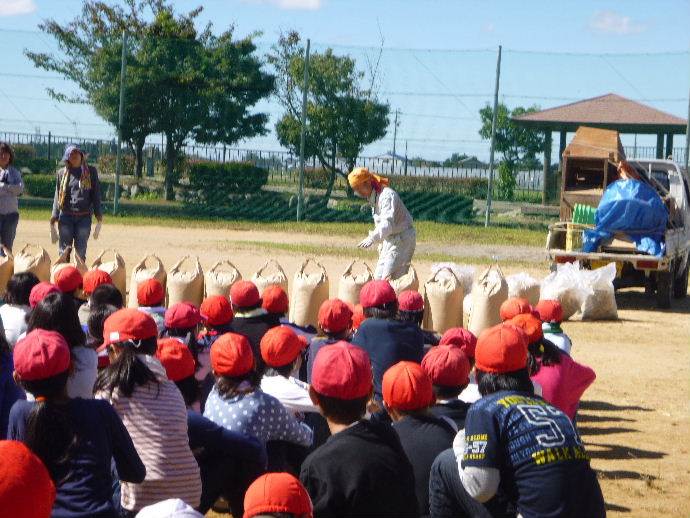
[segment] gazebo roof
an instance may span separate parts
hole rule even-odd
[[[682,133],[686,132],[687,120],[612,93],[524,115],[514,118],[515,122],[521,125],[540,130],[563,131],[574,132],[580,125],[616,130],[622,133]]]

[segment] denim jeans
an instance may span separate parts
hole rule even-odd
[[[11,251],[15,239],[19,216],[17,212],[8,214],[0,215],[0,243]]]
[[[62,254],[67,247],[73,246],[79,256],[85,261],[88,241],[90,235],[92,219],[91,216],[74,216],[66,214],[61,214],[58,221],[59,243],[59,254]]]

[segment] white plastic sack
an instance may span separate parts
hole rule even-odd
[[[508,287],[509,298],[523,298],[529,301],[530,304],[534,306],[539,302],[540,296],[540,282],[536,279],[526,273],[523,272],[506,277],[506,280]]]
[[[551,273],[541,281],[540,300],[559,300],[563,309],[563,319],[568,320],[580,310],[583,299],[587,292],[583,287],[581,283],[582,279],[579,262],[571,263],[558,264],[556,271]]]
[[[582,286],[586,289],[586,293],[583,298],[581,306],[582,320],[618,320],[617,307],[613,282],[616,277],[616,266],[614,262],[607,265],[595,270],[583,270],[580,272],[582,281]]]
[[[476,269],[472,266],[450,262],[445,262],[441,263],[436,263],[432,264],[431,269],[432,274],[435,274],[446,269],[450,269],[455,276],[459,281],[465,295],[465,296],[471,293]]]

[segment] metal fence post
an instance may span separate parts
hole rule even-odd
[[[116,173],[114,194],[113,213],[116,215],[119,209],[120,185],[120,180],[122,156],[121,144],[122,136],[122,128],[124,116],[124,94],[125,84],[126,62],[127,32],[123,30],[122,37],[121,73],[120,82],[119,110],[118,115],[118,129],[117,140],[116,163]]]
[[[308,38],[305,52],[304,73],[303,79],[304,83],[303,88],[302,111],[301,118],[300,153],[299,188],[298,192],[297,209],[297,216],[296,218],[298,222],[302,220],[303,205],[304,193],[303,195],[304,184],[305,164],[304,164],[307,110],[308,81],[309,79],[309,63],[310,41]]]
[[[495,84],[492,123],[490,152],[489,175],[485,218],[485,226],[488,227],[490,223],[490,218],[492,195],[493,186],[494,166],[495,138],[497,117],[500,71],[502,46],[499,44],[498,51]]]
[[[47,156],[49,161],[51,158],[51,146],[52,134],[49,130],[48,135]]]

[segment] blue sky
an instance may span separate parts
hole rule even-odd
[[[205,0],[201,21],[212,21],[219,31],[232,23],[240,35],[262,30],[260,50],[265,52],[281,30],[296,29],[311,39],[317,52],[330,45],[337,53],[351,54],[365,70],[367,60],[375,61],[383,37],[378,86],[379,96],[401,112],[397,144],[399,152],[407,140],[409,154],[440,158],[456,151],[486,157],[489,146],[478,138],[477,110],[492,98],[497,44],[504,45],[500,98],[510,106],[537,104],[544,108],[612,91],[686,118],[690,73],[688,26],[690,19],[690,1],[673,0],[579,1],[341,0]],[[0,97],[5,107],[0,115],[0,127],[5,131],[45,131],[82,137],[111,135],[113,131],[86,107],[58,104],[46,99],[45,86],[71,87],[63,82],[35,77],[14,77],[0,74]],[[39,76],[46,73],[35,70],[22,54],[22,49],[54,49],[49,38],[33,32],[41,19],[71,20],[80,10],[79,0],[0,0],[0,46],[4,56],[5,74]],[[241,147],[280,149],[273,135],[242,142]],[[374,155],[392,148],[392,127],[387,138],[364,151]],[[271,114],[273,124],[282,112],[277,104],[269,101],[260,106]],[[192,9],[199,1],[174,1],[180,11]],[[651,139],[640,137],[639,144],[652,144]]]

